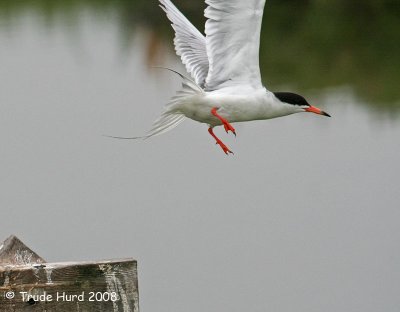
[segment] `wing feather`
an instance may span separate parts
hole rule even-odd
[[[206,39],[174,5],[170,0],[159,0],[161,8],[166,12],[167,16],[172,23],[172,26],[175,32],[174,44],[177,55],[181,57],[182,61],[185,66],[187,71],[191,74],[192,77],[199,86],[204,86],[207,75],[208,74],[209,66],[208,58],[206,48]]]
[[[209,70],[206,80],[205,89],[208,91],[214,90],[228,86],[232,86],[244,84],[257,88],[262,87],[259,65],[259,45],[261,26],[265,0],[205,0],[208,5],[205,11],[205,15],[207,19],[205,28],[207,53],[209,61]]]

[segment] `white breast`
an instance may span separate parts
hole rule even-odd
[[[211,114],[211,109],[217,107],[220,115],[232,123],[239,122],[268,119],[288,115],[297,112],[292,106],[281,102],[270,92],[265,89],[242,88],[235,90],[228,88],[211,92],[207,92],[202,95],[196,95],[187,99],[179,105],[178,111],[187,117],[200,122],[209,124],[213,126],[221,125],[221,121]]]

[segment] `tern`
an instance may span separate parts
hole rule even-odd
[[[182,79],[182,87],[164,108],[163,112],[146,135],[140,138],[146,139],[167,132],[175,127],[187,118],[203,123],[208,124],[208,132],[227,155],[233,152],[214,134],[213,128],[217,126],[223,126],[226,132],[232,132],[236,137],[236,132],[231,123],[270,119],[302,112],[309,112],[330,117],[329,114],[314,106],[310,105],[303,96],[289,92],[271,92],[262,85],[259,63],[259,54],[260,36],[265,0],[206,0],[207,7],[205,11],[205,36],[180,12],[170,0],[159,0],[160,6],[165,12],[175,32],[174,43],[175,49],[191,78],[186,77],[178,73]]]

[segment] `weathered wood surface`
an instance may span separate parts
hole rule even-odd
[[[3,244],[0,245],[0,264],[11,264],[18,265],[38,263],[43,263],[46,261],[39,256],[18,239],[16,236],[12,235],[7,239],[5,240]]]
[[[10,312],[31,311],[35,312],[54,311],[111,312],[139,312],[138,298],[137,262],[131,259],[88,262],[77,262],[20,264],[0,263],[0,312]]]

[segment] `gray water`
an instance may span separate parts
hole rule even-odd
[[[238,138],[226,135],[221,128],[216,132],[235,151],[235,156],[225,156],[206,131],[207,127],[189,120],[167,134],[144,142],[112,140],[101,135],[139,135],[144,133],[158,115],[163,105],[179,86],[179,79],[169,73],[149,68],[148,46],[152,43],[151,34],[144,28],[135,31],[128,47],[123,48],[115,17],[101,18],[90,12],[83,11],[77,25],[59,23],[48,27],[28,12],[0,28],[0,139],[1,197],[0,240],[13,233],[48,261],[97,260],[132,256],[138,260],[141,311],[210,311],[336,311],[398,311],[400,306],[399,189],[400,121],[387,110],[373,109],[353,92],[351,83],[308,92],[309,101],[330,113],[332,118],[301,114],[278,119],[236,125]],[[161,42],[155,63],[184,71],[173,52],[170,41]]]

